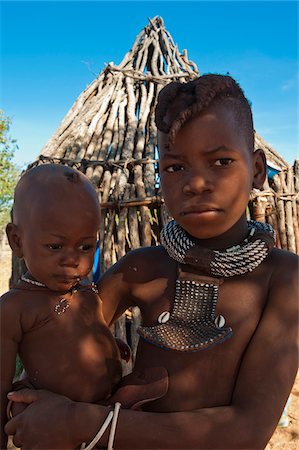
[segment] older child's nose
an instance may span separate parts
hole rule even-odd
[[[195,170],[190,170],[187,175],[185,181],[183,188],[183,192],[186,194],[196,194],[201,193],[207,191],[211,191],[213,187],[213,185],[212,181],[209,176],[208,171],[205,171],[201,169],[196,169],[198,170],[193,169]]]

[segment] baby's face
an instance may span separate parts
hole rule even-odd
[[[168,147],[168,135],[159,133],[159,142],[160,160],[159,164],[162,190],[167,208],[173,217],[188,233],[197,238],[202,239],[216,238],[232,228],[244,215],[253,181],[254,173],[253,155],[248,148],[244,133],[238,131],[234,116],[231,110],[222,106],[209,108],[202,114],[190,120],[181,128],[176,137],[174,144]]]
[[[73,287],[80,280],[87,276],[92,267],[99,226],[99,209],[93,200],[86,196],[81,199],[73,196],[65,197],[62,192],[62,197],[54,199],[49,196],[42,205],[35,206],[28,219],[25,226],[21,226],[22,246],[23,256],[29,271],[34,278],[44,284],[53,291],[66,291]]]

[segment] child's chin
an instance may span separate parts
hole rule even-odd
[[[60,280],[52,284],[49,284],[48,286],[51,290],[59,292],[66,292],[71,290],[78,282],[77,280]]]
[[[181,223],[182,228],[191,236],[197,239],[203,240],[210,239],[214,238],[222,234],[220,230],[210,226],[203,226],[199,225],[195,226],[186,225]]]

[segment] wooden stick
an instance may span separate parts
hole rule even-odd
[[[129,234],[131,247],[132,249],[139,248],[141,245],[139,235],[139,228],[138,217],[137,208],[133,207],[130,207],[128,211],[128,218]],[[132,198],[136,195],[135,190],[135,186],[131,183],[130,190],[130,197]]]
[[[293,222],[293,216],[292,199],[288,200],[286,200],[285,205],[286,226],[286,230],[288,246],[288,250],[292,252],[296,253],[296,247],[294,231]],[[290,193],[294,192],[293,171],[292,167],[290,167],[287,172],[285,178],[286,193]]]
[[[278,223],[281,245],[283,249],[287,249],[287,239],[286,235],[285,216],[284,202],[278,195],[277,199],[277,203]],[[282,178],[281,174],[277,174],[274,178],[277,189],[278,194],[282,193],[283,190],[282,185]]]
[[[119,259],[125,255],[126,251],[126,229],[127,213],[127,209],[123,209],[119,211],[118,216],[118,221],[116,229],[117,231],[117,243],[118,241],[117,249],[117,253],[118,259]],[[128,201],[127,200],[130,196],[130,191],[131,185],[127,183],[125,188],[124,195],[124,201]]]

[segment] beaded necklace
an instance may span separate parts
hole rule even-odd
[[[190,264],[203,272],[213,276],[228,277],[244,274],[253,270],[258,267],[272,249],[275,241],[275,234],[273,228],[269,224],[253,221],[248,221],[248,237],[239,245],[234,246],[222,251],[213,250],[204,248],[197,245],[192,237],[187,235],[184,229],[173,220],[166,225],[162,230],[161,235],[161,242],[167,251],[170,257],[183,264]]]
[[[54,307],[54,312],[58,315],[60,315],[66,312],[66,310],[70,307],[70,303],[67,299],[63,297],[57,303]],[[79,284],[80,279],[78,279],[78,284],[77,284],[67,292],[71,294],[71,295],[75,294],[78,290],[82,288],[86,288],[90,287],[91,290],[97,294],[98,294],[98,291],[95,284],[91,282],[91,285],[85,286],[83,286]],[[28,278],[23,275],[19,278],[26,283],[40,287],[42,287],[48,289],[46,285],[38,281]]]
[[[275,237],[273,228],[268,224],[252,221],[248,222],[248,236],[241,244],[222,251],[208,249],[198,246],[192,237],[187,234],[184,229],[174,221],[170,221],[163,229],[161,233],[161,242],[169,255],[179,263],[179,271],[176,283],[175,296],[172,311],[165,311],[160,314],[157,320],[158,324],[150,327],[139,327],[138,332],[142,338],[160,347],[181,351],[196,351],[208,348],[212,345],[222,342],[231,336],[233,332],[231,327],[225,327],[225,318],[221,315],[216,315],[219,287],[227,277],[241,275],[251,271],[258,267],[271,251],[274,245]],[[192,266],[194,273],[184,271],[184,265]]]

